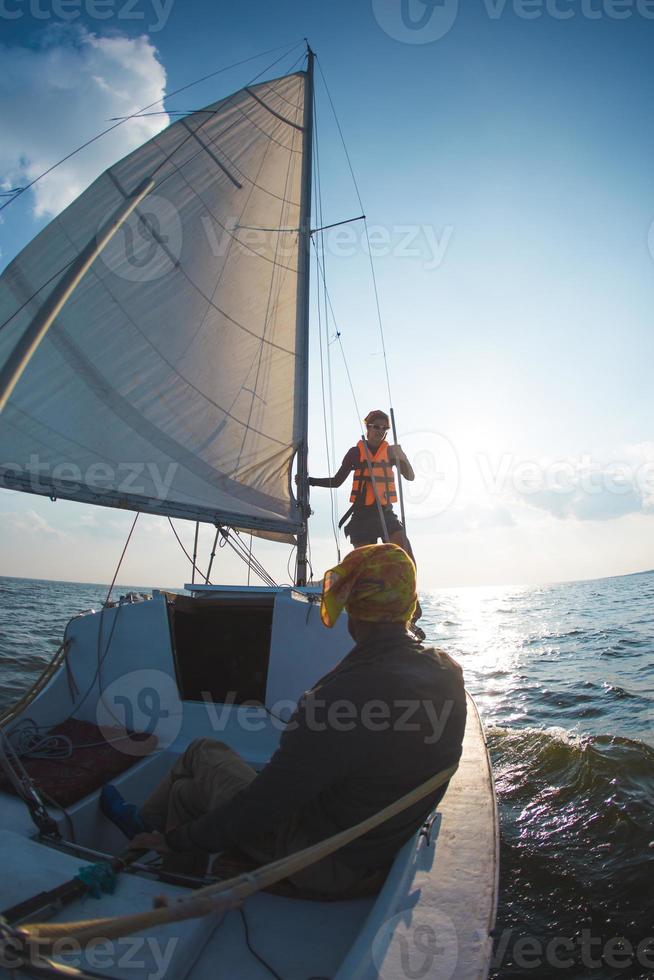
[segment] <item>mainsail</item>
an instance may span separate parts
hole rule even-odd
[[[293,533],[302,528],[302,514],[290,487],[294,454],[303,448],[306,402],[304,294],[307,265],[303,257],[303,159],[306,155],[306,73],[300,72],[244,89],[178,121],[106,171],[11,262],[0,279],[0,362],[0,369],[69,268],[100,229],[146,179],[154,177],[154,187],[98,257],[61,310],[31,360],[0,417],[0,486],[27,492],[272,532]]]

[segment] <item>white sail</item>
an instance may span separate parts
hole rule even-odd
[[[46,334],[0,416],[0,486],[98,504],[285,533],[298,530],[302,519],[291,489],[290,465],[302,439],[304,324],[298,309],[300,236],[305,74],[298,73],[244,89],[175,123],[106,171],[11,262],[0,279],[0,360],[1,368],[72,262],[143,180],[154,175],[155,186],[90,268]]]

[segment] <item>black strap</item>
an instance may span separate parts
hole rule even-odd
[[[355,501],[341,518],[338,525],[339,529],[340,529],[352,514],[355,509],[356,503]]]

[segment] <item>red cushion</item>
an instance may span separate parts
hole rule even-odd
[[[73,745],[72,755],[68,758],[56,759],[22,758],[22,764],[35,782],[37,789],[43,793],[44,801],[48,803],[48,797],[62,807],[67,807],[83,798],[135,764],[141,758],[151,753],[157,746],[156,736],[136,733],[125,733],[124,729],[100,729],[92,723],[73,719],[68,720],[50,729],[49,735],[63,734],[69,737]],[[3,772],[0,776],[0,788],[14,792],[13,787]],[[128,746],[128,751],[121,750],[121,746]]]

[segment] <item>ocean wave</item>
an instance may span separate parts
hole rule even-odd
[[[499,915],[504,936],[512,932],[513,938],[495,964],[494,977],[525,977],[524,968],[512,958],[516,937],[528,934],[544,944],[558,936],[578,943],[585,930],[604,945],[617,936],[625,936],[635,949],[651,935],[651,883],[654,872],[654,857],[651,801],[654,795],[654,749],[640,741],[612,735],[574,736],[562,728],[513,730],[496,726],[488,731],[488,742],[493,759],[501,819],[502,843],[501,851],[502,897]],[[578,946],[565,976],[582,977],[588,975]],[[538,980],[552,980],[552,967],[546,963],[528,973]],[[636,962],[631,969],[619,972],[621,976],[651,976]],[[591,976],[604,979],[617,974],[600,963]]]

